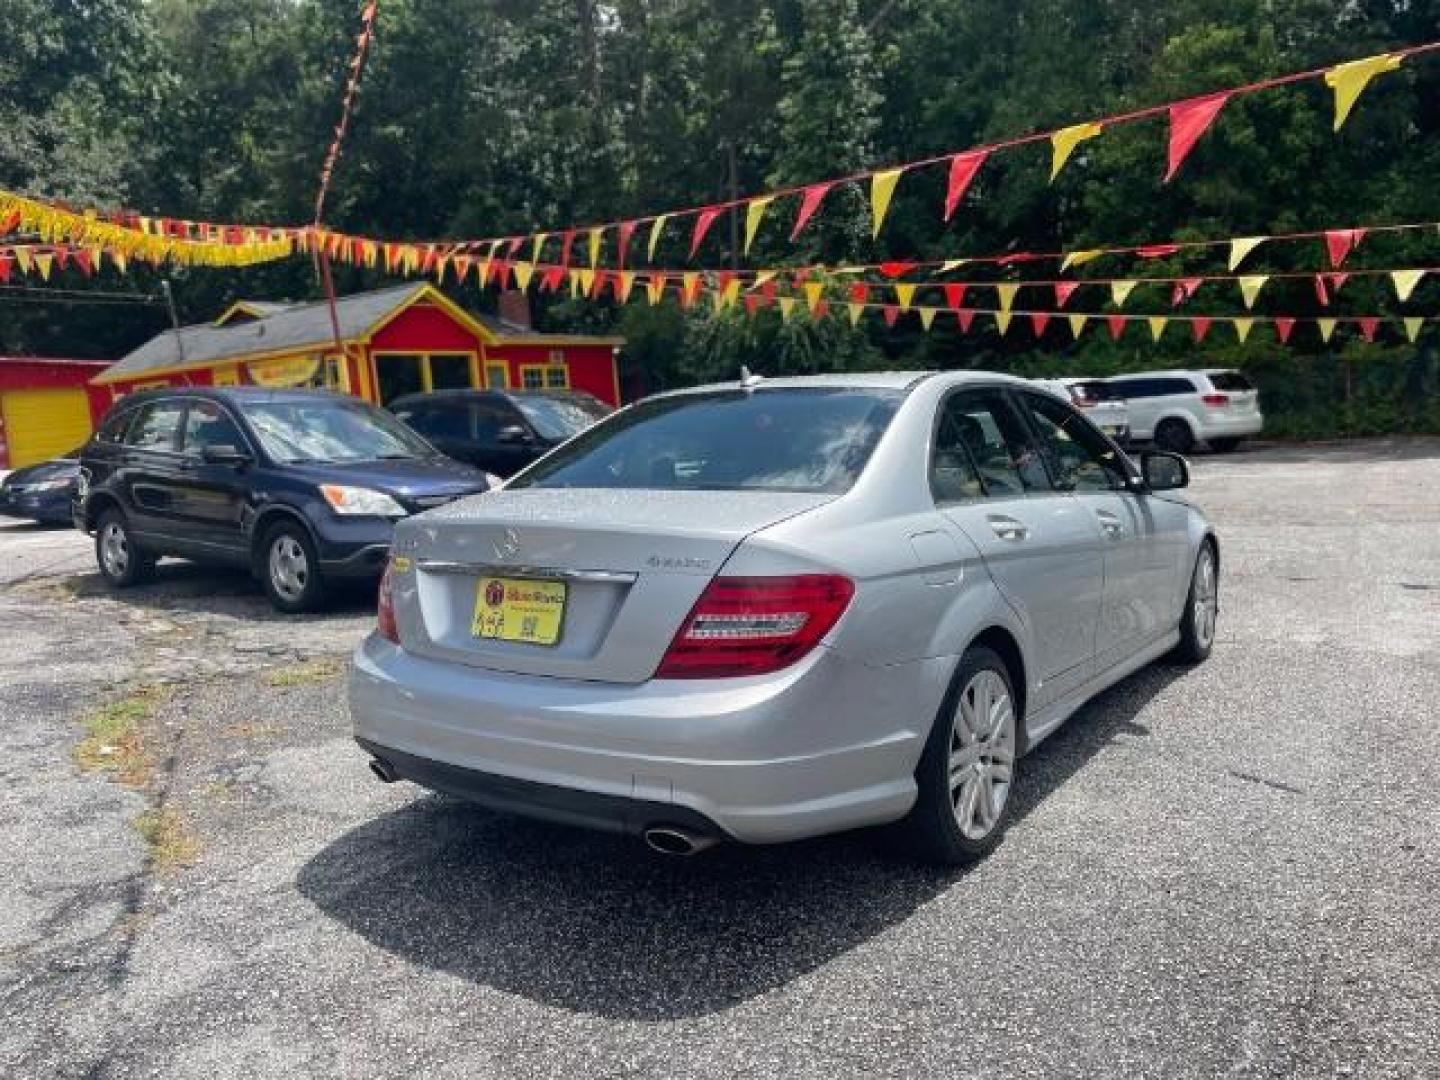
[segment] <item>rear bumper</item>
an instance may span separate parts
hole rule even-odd
[[[51,492],[33,495],[6,490],[0,493],[0,516],[52,523],[70,524],[72,520],[72,494],[67,491]]]
[[[895,820],[907,813],[915,798],[913,771],[955,660],[949,657],[887,667],[869,667],[820,649],[790,669],[770,676],[709,682],[663,681],[626,685],[515,675],[418,658],[373,635],[356,652],[348,690],[356,740],[411,780],[513,812],[614,830],[636,831],[657,823],[680,824],[750,843],[778,842]]]
[[[1199,436],[1205,439],[1218,438],[1236,438],[1257,435],[1262,432],[1264,420],[1263,415],[1257,414],[1236,417],[1206,416]]]

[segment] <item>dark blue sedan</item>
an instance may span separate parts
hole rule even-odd
[[[52,524],[70,524],[72,515],[71,506],[80,469],[78,450],[59,458],[15,470],[0,482],[0,515]]]
[[[113,408],[82,452],[74,518],[77,527],[95,536],[99,570],[111,584],[123,588],[144,578],[161,555],[249,568],[262,583],[274,607],[287,613],[314,610],[322,604],[328,584],[341,579],[377,579],[384,566],[396,520],[490,488],[493,477],[443,456],[415,432],[385,412],[352,397],[321,391],[237,387],[157,389],[128,396]]]

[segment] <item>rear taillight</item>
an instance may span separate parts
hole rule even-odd
[[[1202,403],[1208,407],[1224,407],[1229,405],[1230,401],[1228,395],[1221,393],[1206,394],[1202,396]]]
[[[789,666],[810,652],[838,621],[855,593],[852,581],[839,575],[802,575],[782,577],[718,577],[711,582],[693,607],[660,664],[655,677],[670,679],[722,678],[764,674]]]
[[[377,608],[377,631],[384,638],[398,645],[400,641],[399,633],[395,615],[393,597],[393,561],[387,563],[379,584]]]

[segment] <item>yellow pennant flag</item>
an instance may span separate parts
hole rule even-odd
[[[1266,237],[1250,237],[1230,240],[1231,249],[1228,265],[1229,271],[1234,272],[1245,258],[1267,239]]]
[[[653,263],[658,242],[663,231],[664,226],[669,216],[668,214],[661,214],[654,219],[652,223],[647,248],[647,260]]]
[[[596,273],[595,269],[583,268],[579,271],[579,280],[583,296],[590,296],[594,290],[594,285],[596,277]]]
[[[1123,307],[1130,295],[1139,283],[1132,280],[1111,281],[1112,299],[1117,307]]]
[[[932,324],[938,309],[927,306],[922,306],[917,309],[922,327],[925,331],[929,330]]]
[[[122,273],[126,271],[128,260],[128,256],[124,251],[118,250],[112,250],[111,254],[111,258],[118,271]]]
[[[752,287],[757,288],[762,286],[773,280],[778,276],[778,272],[774,270],[763,270],[756,273]]]
[[[1402,302],[1408,301],[1419,283],[1426,274],[1426,270],[1403,270],[1401,271],[1394,271],[1391,275],[1398,299]]]
[[[955,270],[968,263],[970,259],[956,259],[946,260],[941,266],[937,272],[942,274]]]
[[[1241,344],[1245,343],[1253,328],[1255,321],[1253,318],[1238,318],[1231,320],[1238,339]]]
[[[1012,308],[1020,286],[1016,284],[997,284],[996,289],[999,306],[1002,311],[1009,312]]]
[[[600,257],[604,231],[603,227],[590,228],[588,241],[589,253],[589,263],[592,270],[597,267]]]
[[[1321,318],[1317,320],[1317,325],[1323,342],[1329,343],[1332,338],[1337,326],[1337,320],[1333,318]]]
[[[549,234],[544,232],[534,235],[532,250],[532,262],[539,263],[543,248]]]
[[[1052,167],[1050,176],[1051,182],[1055,180],[1075,150],[1081,143],[1099,136],[1103,130],[1101,124],[1092,122],[1068,127],[1056,132],[1051,136],[1052,146]]]
[[[99,245],[90,245],[88,248],[91,258],[93,272],[98,273],[102,267],[102,261],[104,253],[104,248]]]
[[[1334,130],[1338,132],[1347,120],[1360,95],[1374,77],[1380,74],[1396,70],[1402,65],[1402,56],[1386,54],[1341,64],[1327,71],[1324,77],[1326,84],[1334,90],[1335,104]]]
[[[748,255],[753,241],[766,211],[773,200],[774,196],[766,196],[750,200],[747,209],[743,252]]]
[[[653,306],[659,304],[663,298],[665,289],[665,276],[658,274],[651,274],[647,283],[647,292],[649,303]]]
[[[895,188],[904,169],[904,167],[877,172],[871,176],[872,239],[878,236],[884,219],[888,211]]]
[[[1097,249],[1067,253],[1062,261],[1061,270],[1063,272],[1072,268],[1081,266],[1103,256],[1105,251]]]
[[[361,246],[362,256],[362,261],[367,268],[375,268],[378,259],[379,247],[378,242],[372,241],[364,241]]]
[[[1012,313],[1008,311],[998,311],[993,313],[999,334],[1003,336],[1007,333],[1012,321]]]
[[[1148,320],[1149,327],[1152,335],[1152,340],[1157,343],[1159,342],[1169,321],[1167,317],[1150,317]]]
[[[636,277],[635,271],[622,271],[619,275],[619,300],[622,304],[628,302]]]
[[[803,289],[806,296],[808,309],[813,314],[822,300],[824,293],[824,283],[812,281],[804,284]]]
[[[1085,314],[1075,314],[1073,313],[1068,316],[1068,321],[1073,337],[1078,341],[1088,321],[1089,316]]]
[[[13,249],[16,262],[22,273],[27,274],[31,271],[33,264],[32,256],[30,250],[25,247],[17,247]]]
[[[701,276],[700,272],[687,272],[682,275],[682,300],[686,303],[690,302],[689,298],[698,298],[698,292]]]
[[[1239,277],[1238,284],[1247,310],[1253,309],[1256,300],[1261,290],[1268,281],[1268,275],[1251,275]]]
[[[796,302],[796,298],[789,296],[779,297],[777,302],[783,320],[787,321],[791,318]]]
[[[34,258],[35,264],[39,270],[42,281],[48,281],[50,277],[54,255],[49,253],[37,253]]]
[[[901,312],[907,312],[912,305],[917,286],[913,284],[898,283],[893,286],[896,301]]]
[[[582,295],[582,272],[578,269],[572,269],[568,271],[568,276],[572,298],[576,298]]]
[[[527,291],[534,274],[534,263],[522,261],[514,264],[513,269],[516,282],[521,291]]]
[[[865,310],[865,304],[851,302],[847,304],[847,309],[851,326],[857,326]]]
[[[738,298],[741,282],[737,279],[732,279],[726,283],[724,287],[715,294],[715,304],[716,310],[723,310],[733,306]]]
[[[1407,338],[1410,343],[1415,343],[1423,326],[1425,320],[1420,317],[1406,317],[1403,322]]]

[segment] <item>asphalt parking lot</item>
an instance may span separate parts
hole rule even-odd
[[[277,618],[245,577],[166,563],[157,582],[119,597],[98,582],[87,539],[69,531],[0,524],[0,1077],[433,1077],[1240,1076],[1440,1077],[1440,447],[1440,439],[1253,451],[1197,461],[1193,496],[1217,521],[1223,540],[1222,614],[1215,656],[1198,670],[1156,664],[1095,700],[1024,764],[1016,825],[991,859],[963,873],[917,868],[890,851],[883,832],[767,849],[722,848],[688,861],[654,856],[632,842],[504,818],[403,785],[377,785],[348,736],[340,660],[372,622],[363,595],[324,617]]]

